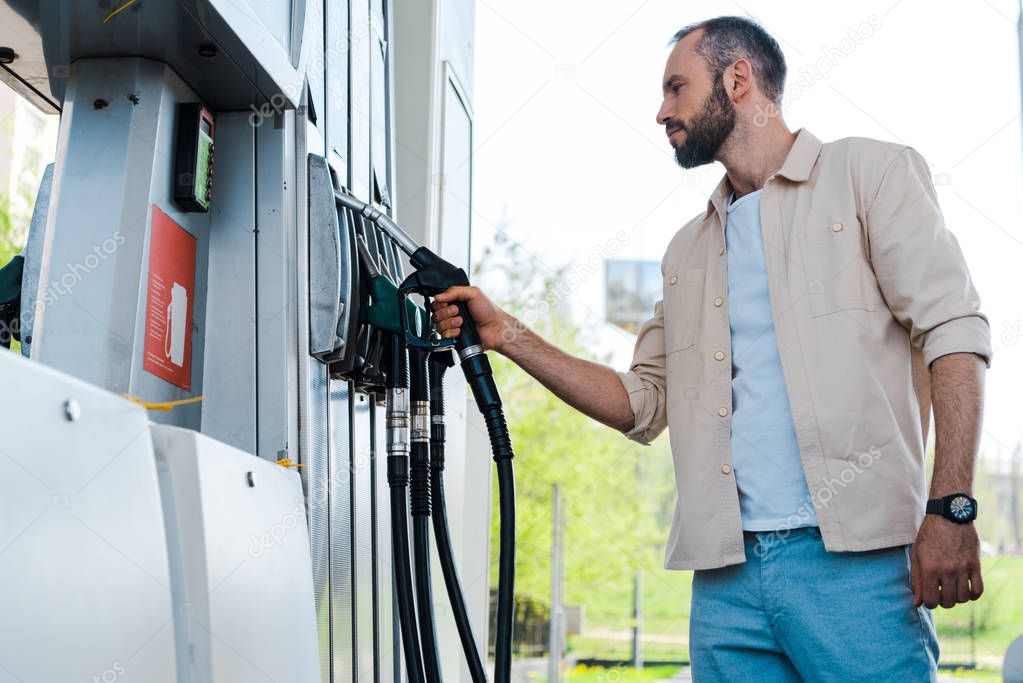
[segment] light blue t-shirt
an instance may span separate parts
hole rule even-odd
[[[803,470],[778,349],[769,294],[760,216],[761,189],[733,201],[734,193],[730,196],[726,222],[728,309],[732,350],[732,388],[733,408],[731,440],[733,468],[739,492],[742,525],[745,530],[760,531],[818,525]]]

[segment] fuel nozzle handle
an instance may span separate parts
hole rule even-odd
[[[462,322],[459,335],[454,341],[464,375],[471,389],[478,407],[488,424],[488,430],[491,434],[495,459],[512,458],[512,453],[503,416],[501,412],[502,402],[493,375],[492,369],[466,302],[460,300],[456,303]],[[419,247],[409,259],[416,270],[399,288],[399,295],[410,292],[416,292],[426,297],[435,296],[453,286],[468,286],[469,281],[465,271],[444,260],[425,247]],[[495,438],[495,432],[501,434]]]
[[[445,291],[452,286],[469,286],[469,279],[464,270],[446,261],[425,247],[420,247],[411,255],[410,260],[416,271],[406,279],[401,288],[417,292],[423,295],[432,297]],[[466,302],[456,300],[455,304],[463,321],[460,327],[460,333],[454,342],[461,358],[484,352],[482,343]]]

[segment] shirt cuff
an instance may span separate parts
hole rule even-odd
[[[990,368],[993,355],[989,325],[986,319],[979,315],[970,315],[965,317],[952,319],[932,329],[927,335],[923,348],[923,357],[925,364],[929,371],[932,362],[940,356],[960,352],[971,352],[977,354],[984,360],[986,367]]]
[[[652,415],[644,416],[646,387],[642,379],[634,373],[617,371],[618,376],[624,387],[628,396],[631,410],[635,420],[633,428],[622,434],[628,439],[644,445],[649,445],[651,441],[646,434],[650,425],[653,411],[649,411]]]

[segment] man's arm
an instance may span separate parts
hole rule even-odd
[[[508,357],[569,405],[603,424],[623,432],[631,431],[635,421],[628,395],[616,372],[611,368],[569,355],[541,338],[521,322],[497,307],[477,287],[454,287],[435,297],[432,314],[444,338],[457,337],[462,320],[452,302],[466,301],[485,348],[496,351]]]
[[[961,492],[972,495],[973,472],[982,426],[985,360],[976,354],[966,352],[942,355],[932,363],[931,392],[935,423],[935,456],[929,498],[938,498]],[[932,608],[940,604],[944,608],[979,598],[983,590],[979,552],[979,539],[974,523],[960,524],[936,515],[926,515],[913,548],[912,579],[916,606],[924,604]]]
[[[917,150],[907,146],[894,156],[879,180],[866,215],[869,257],[889,310],[908,331],[911,344],[921,350],[923,361],[931,372],[931,394],[936,426],[936,448],[930,495],[937,497],[960,491],[969,493],[981,426],[983,370],[990,365],[993,353],[987,316],[980,311],[980,299],[955,236],[946,228],[927,162]],[[917,605],[949,607],[979,597],[982,587],[979,558],[979,540],[973,523],[960,525],[937,515],[925,515],[913,547],[911,578]]]
[[[515,331],[507,335],[509,340],[495,349],[509,358],[567,404],[606,425],[623,432],[629,431],[634,426],[634,418],[624,386],[613,369],[606,366],[572,356],[546,341],[519,321],[509,316],[507,329]]]

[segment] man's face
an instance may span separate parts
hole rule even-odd
[[[728,97],[721,79],[712,80],[706,61],[694,49],[702,33],[702,28],[688,35],[676,44],[668,58],[662,82],[663,100],[656,121],[664,127],[675,152],[676,161],[682,168],[691,168],[713,162],[717,152],[734,128],[736,115],[734,105]]]

